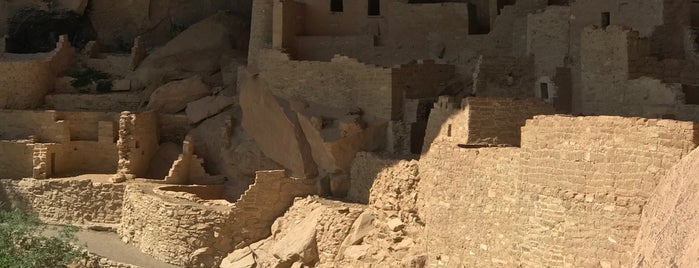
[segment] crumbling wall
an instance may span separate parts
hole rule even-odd
[[[122,112],[119,121],[119,138],[117,142],[118,154],[119,158],[118,163],[118,173],[123,174],[130,174],[139,177],[146,176],[151,159],[158,149],[159,141],[158,121],[157,114],[151,112],[140,114],[133,114],[129,112]]]
[[[251,185],[247,191],[238,199],[232,212],[234,225],[242,228],[241,233],[235,236],[232,244],[239,248],[266,237],[270,235],[270,228],[275,219],[283,214],[293,203],[295,197],[301,197],[309,195],[316,192],[315,180],[290,178],[285,175],[285,171],[281,170],[274,171],[257,171],[256,176],[255,183]]]
[[[425,222],[425,237],[429,254],[451,263],[475,267],[487,267],[495,265],[526,266],[582,267],[600,265],[604,267],[621,267],[630,265],[629,257],[640,223],[640,214],[652,190],[668,169],[696,146],[695,125],[690,122],[613,117],[537,116],[522,127],[522,148],[492,148],[470,149],[458,148],[455,143],[441,142],[433,144],[420,160],[420,194],[418,200],[420,215]]]
[[[46,180],[22,179],[24,180],[0,180],[0,201],[5,203],[14,209],[18,209],[35,215],[44,221],[55,224],[80,224],[84,225],[99,224],[118,224],[122,216],[122,203],[125,185],[98,182],[90,179]]]

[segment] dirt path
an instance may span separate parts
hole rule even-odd
[[[87,247],[88,251],[117,262],[139,266],[145,268],[176,268],[177,266],[165,263],[155,259],[151,256],[143,253],[138,249],[121,241],[116,233],[108,232],[100,232],[83,229],[76,234],[79,244]],[[56,231],[46,231],[50,235],[55,234]]]

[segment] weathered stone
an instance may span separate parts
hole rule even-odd
[[[133,74],[133,79],[138,83],[137,87],[144,87],[187,75],[196,74],[206,78],[221,68],[220,59],[223,54],[237,47],[237,43],[241,38],[239,29],[246,24],[245,20],[227,12],[220,12],[195,24],[188,28],[166,44],[149,55],[143,60]]]
[[[244,247],[246,248],[239,249],[230,254],[225,258],[223,260],[220,265],[220,268],[255,268],[257,264],[255,260],[255,257],[250,247]]]
[[[352,260],[359,260],[366,256],[372,247],[371,245],[352,245],[345,250],[343,254],[344,254],[345,258]]]
[[[195,124],[200,122],[205,119],[215,115],[219,113],[223,110],[231,106],[235,103],[234,98],[230,97],[220,96],[208,96],[198,100],[188,103],[185,111],[187,115],[190,124]]]
[[[155,111],[163,113],[176,113],[185,109],[187,104],[192,101],[197,100],[210,94],[210,88],[203,82],[199,76],[194,76],[183,80],[170,82],[160,87],[154,91],[150,97],[148,105],[146,109],[150,111]]]
[[[353,224],[347,237],[343,244],[352,245],[356,245],[360,244],[365,236],[371,232],[374,228],[372,224],[374,220],[374,214],[372,210],[368,209],[361,214],[359,216]]]
[[[405,224],[398,218],[391,218],[387,223],[387,228],[388,226],[389,230],[394,231],[394,232],[399,231],[405,227]]]
[[[288,103],[276,97],[263,88],[255,78],[241,75],[241,87],[240,102],[243,113],[242,124],[247,134],[251,136],[266,156],[290,170],[292,176],[308,178],[317,174],[317,169],[306,140],[295,113],[291,111]],[[259,122],[267,122],[262,124]]]
[[[299,223],[290,229],[286,236],[282,237],[275,245],[270,252],[282,262],[298,260],[302,261],[305,264],[313,264],[319,260],[316,236],[316,229],[319,222],[322,211],[323,210],[317,209],[313,211],[304,219]]]

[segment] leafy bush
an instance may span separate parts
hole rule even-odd
[[[71,82],[71,86],[78,89],[79,91],[84,93],[89,92],[89,90],[85,90],[81,88],[83,88],[93,83],[96,83],[96,90],[101,93],[105,93],[111,91],[112,85],[109,74],[103,72],[95,69],[89,68],[78,70],[69,75],[74,79]]]
[[[54,236],[47,236],[45,232],[48,226],[36,218],[17,211],[0,211],[0,268],[7,268],[20,267],[25,268],[64,267],[69,264],[74,262],[79,257],[83,255],[82,250],[70,244],[76,240],[75,235],[78,229],[77,227],[65,227],[59,228],[58,234]]]
[[[113,86],[112,83],[112,81],[108,80],[99,80],[98,82],[97,80],[96,91],[99,93],[106,93],[111,91]]]

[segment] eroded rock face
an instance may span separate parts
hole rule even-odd
[[[223,110],[233,105],[235,101],[233,97],[219,96],[207,96],[198,100],[188,103],[186,109],[186,113],[190,124],[194,124],[198,123],[207,118],[215,115],[219,113]]]
[[[304,178],[313,178],[317,173],[317,167],[312,158],[311,151],[298,121],[296,114],[292,111],[289,103],[276,97],[260,86],[259,81],[252,77],[242,76],[246,78],[241,88],[240,101],[243,114],[242,126],[245,130],[255,141],[266,156],[290,170],[292,176]]]
[[[188,103],[209,95],[211,93],[209,88],[202,80],[200,76],[194,76],[183,80],[170,82],[158,88],[151,94],[149,102],[146,108],[149,111],[156,111],[162,113],[176,113],[185,109]]]
[[[634,256],[634,267],[695,267],[699,258],[699,230],[695,227],[699,226],[699,169],[699,150],[695,149],[670,171],[660,182],[643,211],[640,231],[635,243]]]
[[[221,69],[220,57],[234,49],[244,49],[238,43],[246,37],[239,32],[246,27],[247,21],[232,14],[224,12],[220,12],[188,28],[162,47],[157,49],[145,58],[129,78],[135,81],[135,87],[140,88],[152,85],[157,85],[165,81],[193,75],[199,75],[210,81],[210,77]]]

